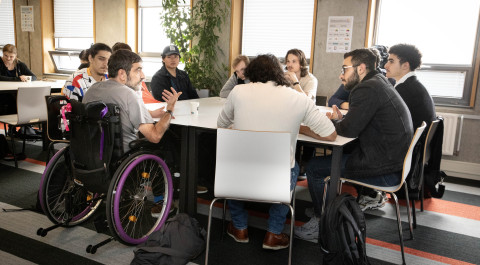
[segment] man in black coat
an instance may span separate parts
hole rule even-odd
[[[396,81],[395,88],[405,102],[411,114],[414,129],[419,128],[424,120],[427,124],[427,127],[436,117],[435,106],[432,98],[427,90],[416,76],[415,71],[421,64],[422,53],[413,45],[405,44],[398,44],[393,46],[389,50],[389,56],[388,61],[385,66],[387,72],[386,74],[388,78],[394,78]]]
[[[403,162],[413,136],[413,128],[410,114],[406,105],[386,77],[375,69],[376,56],[370,49],[358,49],[345,54],[340,78],[346,90],[350,90],[349,111],[344,117],[337,106],[333,106],[333,112],[326,114],[333,120],[338,135],[358,138],[358,142],[351,154],[344,154],[341,172],[342,176],[352,179],[358,179],[366,183],[381,186],[389,186],[398,185],[401,180]],[[303,226],[295,228],[295,235],[300,238],[308,240],[318,238],[318,218],[322,207],[325,178],[331,174],[331,156],[313,158],[307,166],[307,175],[308,185],[314,208],[315,216]],[[383,196],[379,193],[375,193],[375,198],[369,198],[377,204],[384,204]]]

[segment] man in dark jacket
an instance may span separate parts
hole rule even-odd
[[[405,103],[387,79],[380,73],[375,70],[375,64],[376,58],[373,52],[368,49],[358,49],[345,54],[340,78],[346,89],[350,91],[350,103],[348,115],[343,116],[337,107],[333,106],[333,112],[327,114],[333,121],[338,134],[345,137],[358,137],[358,143],[350,155],[344,155],[342,170],[342,175],[351,179],[360,179],[364,182],[374,185],[383,186],[397,185],[400,181],[404,158],[413,135],[413,128],[410,114]],[[331,156],[313,158],[307,166],[307,176],[309,189],[314,207],[315,216],[303,226],[295,229],[295,236],[305,239],[311,239],[318,238],[318,219],[322,205],[325,177],[330,176],[331,166]]]
[[[411,114],[414,129],[420,127],[424,120],[428,126],[432,121],[436,119],[436,115],[434,103],[432,98],[427,90],[420,81],[416,77],[415,71],[421,64],[422,53],[413,45],[405,44],[398,44],[390,47],[388,61],[385,66],[388,78],[394,78],[396,81],[395,88],[406,104]]]
[[[170,45],[164,48],[162,55],[163,66],[160,70],[156,72],[151,81],[151,86],[152,94],[156,100],[163,101],[162,97],[162,93],[164,89],[170,90],[171,87],[175,89],[178,92],[183,92],[179,99],[180,100],[195,99],[199,97],[189,78],[188,74],[184,71],[178,69],[177,67],[179,63],[180,55],[178,47],[174,45]]]

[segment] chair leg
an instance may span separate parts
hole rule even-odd
[[[393,192],[389,194],[391,194],[395,201],[396,209],[397,220],[398,226],[399,235],[401,248],[402,260],[403,263],[401,264],[405,265],[406,264],[404,251],[404,247],[403,236],[401,220],[400,213],[399,205],[398,200],[395,194]]]
[[[413,228],[416,229],[416,214],[415,201],[413,198],[411,201],[412,214],[413,220]]]
[[[286,205],[290,208],[291,216],[290,233],[289,251],[288,264],[289,265],[291,265],[292,259],[292,249],[293,243],[294,231],[295,215],[295,211],[294,206],[293,208],[291,204],[284,204]]]
[[[12,153],[14,159],[15,167],[16,168],[18,168],[18,163],[16,154],[15,145],[14,137],[12,132],[9,134],[11,134],[10,139],[11,139]],[[15,127],[9,126],[9,130],[12,130],[12,127],[14,131],[15,129]]]
[[[421,201],[420,207],[421,205],[420,211],[423,212],[424,208],[424,182],[421,187],[420,194],[420,203]]]
[[[224,237],[226,229],[225,221],[226,217],[226,201],[228,200],[224,199],[223,201],[223,205],[222,222],[222,234],[221,239],[223,242],[224,238]]]
[[[207,230],[207,237],[206,246],[205,261],[205,265],[209,264],[208,263],[209,250],[209,246],[211,230],[211,224],[212,212],[214,204],[220,198],[217,198],[213,199],[210,205],[209,212]]]
[[[404,182],[405,191],[406,201],[407,211],[409,224],[410,236],[412,241],[414,239],[413,230],[412,219],[412,215],[410,206],[409,199],[408,189],[407,182]]]

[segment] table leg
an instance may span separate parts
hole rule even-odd
[[[339,183],[341,175],[342,160],[343,152],[343,146],[333,146],[332,155],[331,177],[329,186],[328,191],[329,191],[327,197],[326,205],[334,200],[336,196],[340,193],[339,188],[340,187]]]
[[[190,203],[188,189],[187,191],[188,183],[188,167],[189,137],[189,126],[181,126],[181,139],[180,162],[180,187],[179,198],[179,208],[180,212],[188,212],[187,205]]]
[[[197,210],[197,195],[196,191],[198,175],[198,144],[197,131],[195,127],[189,125],[188,134],[188,150],[189,148],[188,155],[188,169],[187,178],[188,176],[186,191],[187,189],[187,193],[186,212],[192,216],[196,214]]]

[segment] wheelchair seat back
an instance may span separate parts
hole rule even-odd
[[[105,193],[108,189],[112,171],[111,164],[117,160],[123,155],[122,134],[120,118],[120,110],[118,106],[114,104],[106,104],[100,101],[97,101],[84,104],[75,100],[71,100],[71,112],[67,114],[69,122],[70,136],[70,152],[71,162],[74,178],[85,186],[91,192]]]
[[[52,96],[46,96],[47,110],[48,115],[47,120],[47,132],[48,138],[52,141],[59,141],[68,142],[70,137],[68,131],[65,130],[65,125],[68,121],[63,118],[62,112],[64,115],[67,110],[66,106],[69,102],[68,97],[61,95],[56,95]]]

